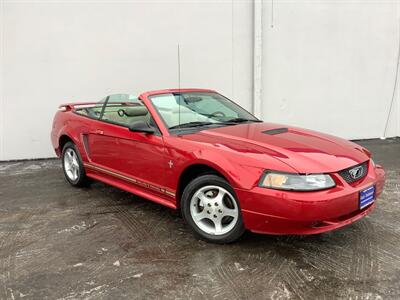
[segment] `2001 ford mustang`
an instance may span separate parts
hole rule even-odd
[[[210,242],[225,243],[236,241],[246,229],[254,232],[272,234],[315,234],[338,228],[362,218],[372,210],[384,184],[384,171],[381,166],[375,165],[368,150],[354,143],[332,136],[308,130],[263,122],[239,106],[215,91],[200,89],[174,89],[146,92],[137,97],[125,94],[111,95],[96,103],[64,104],[56,114],[51,135],[53,147],[61,159],[66,180],[74,186],[83,186],[90,177],[146,198],[174,209],[180,209],[184,219],[197,236]]]

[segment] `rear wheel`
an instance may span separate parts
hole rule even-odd
[[[181,208],[184,219],[197,236],[206,241],[217,243],[228,243],[233,242],[240,238],[245,230],[243,224],[238,201],[234,191],[227,181],[220,177],[215,175],[204,175],[195,179],[188,184],[183,193]]]
[[[70,142],[65,144],[62,153],[62,165],[65,177],[71,185],[79,187],[84,186],[88,183],[88,179],[86,176],[81,157],[74,143]]]

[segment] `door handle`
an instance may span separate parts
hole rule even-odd
[[[97,134],[102,135],[105,133],[101,130],[97,129],[91,132],[93,134]]]

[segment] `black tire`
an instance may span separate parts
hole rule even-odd
[[[65,178],[72,186],[78,187],[82,187],[86,186],[89,182],[89,180],[87,176],[86,175],[84,167],[81,156],[75,144],[71,142],[67,142],[64,146],[62,152],[61,158],[62,162],[62,166]],[[66,164],[65,162],[67,153],[71,153],[71,151],[76,154],[76,158],[78,165],[79,170],[76,179],[71,177],[67,172],[66,168]]]
[[[234,190],[226,180],[216,175],[211,175],[203,175],[191,181],[184,189],[181,200],[181,209],[182,217],[196,236],[201,239],[211,243],[223,244],[235,242],[242,236],[245,231],[242,219],[239,202]],[[200,228],[193,219],[191,212],[191,200],[195,193],[206,186],[215,186],[223,188],[230,193],[237,206],[238,214],[236,224],[228,232],[219,235],[215,234],[210,234]]]

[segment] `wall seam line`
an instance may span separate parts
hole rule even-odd
[[[253,23],[254,27],[253,38],[253,108],[253,112],[257,117],[262,118],[261,106],[262,88],[262,41],[262,24],[262,8],[262,0],[254,0],[253,19],[254,17]]]
[[[4,28],[5,24],[4,17],[5,16],[4,9],[4,4],[3,0],[0,0],[0,161],[5,160],[5,152],[4,154],[5,148],[4,144],[5,136],[4,132],[5,130],[5,121],[4,119],[5,115],[4,111],[5,107],[4,92],[4,51]]]

